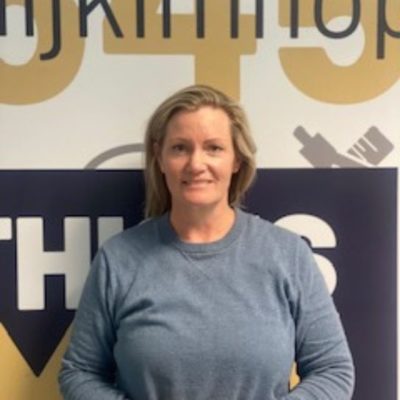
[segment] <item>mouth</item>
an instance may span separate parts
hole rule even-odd
[[[211,180],[183,180],[182,182],[184,186],[197,187],[201,187],[206,186],[212,182]]]

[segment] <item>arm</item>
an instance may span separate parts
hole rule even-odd
[[[311,252],[307,245],[301,240],[298,251],[298,261],[295,281],[297,288],[297,295],[292,306],[294,319],[296,327],[296,360],[301,383],[281,400],[351,400],[354,384],[354,368],[351,355],[340,319],[322,276]]]
[[[115,387],[115,372],[116,368],[113,356],[113,349],[115,341],[115,330],[112,316],[113,312],[113,302],[115,290],[105,256],[100,249],[94,260],[80,300],[80,304],[75,317],[71,341],[62,361],[62,365],[59,377],[60,390],[65,400],[128,400],[128,397]]]

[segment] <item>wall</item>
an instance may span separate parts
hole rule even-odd
[[[194,83],[212,84],[238,99],[247,111],[257,144],[258,178],[246,201],[249,209],[308,238],[343,319],[355,360],[357,373],[356,400],[397,399],[397,301],[398,201],[400,146],[398,103],[400,96],[400,39],[397,31],[400,0],[336,0],[201,1],[116,0],[110,1],[36,0],[1,0],[0,5],[0,321],[0,398],[25,399],[59,399],[56,378],[61,356],[68,340],[69,329],[91,258],[104,239],[141,219],[143,202],[142,161],[143,133],[147,118],[160,101],[179,88]]]

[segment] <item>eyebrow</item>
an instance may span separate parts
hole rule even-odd
[[[204,140],[205,143],[212,142],[225,142],[225,138],[216,137],[212,137],[210,138],[206,138],[208,139]],[[184,136],[178,136],[170,138],[172,140],[177,141],[192,142],[192,140]]]

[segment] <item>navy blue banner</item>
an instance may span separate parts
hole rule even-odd
[[[247,209],[275,222],[285,217],[311,216],[331,229],[336,239],[335,246],[313,248],[314,253],[325,257],[333,266],[337,276],[337,283],[333,295],[345,327],[356,364],[356,385],[355,400],[396,400],[397,354],[396,307],[397,169],[275,169],[258,171],[257,181],[246,197]],[[40,374],[72,321],[74,310],[66,307],[65,278],[62,274],[44,274],[44,309],[21,309],[18,304],[18,277],[20,272],[16,256],[21,252],[19,240],[19,222],[34,217],[43,220],[43,253],[65,252],[65,219],[73,217],[85,217],[90,227],[90,254],[92,258],[98,247],[98,220],[104,217],[121,217],[125,228],[142,220],[143,198],[143,181],[141,171],[75,171],[0,171],[0,223],[4,227],[0,236],[0,321],[36,375]],[[10,226],[9,232],[3,231],[8,221]],[[304,237],[312,244],[314,240]]]

